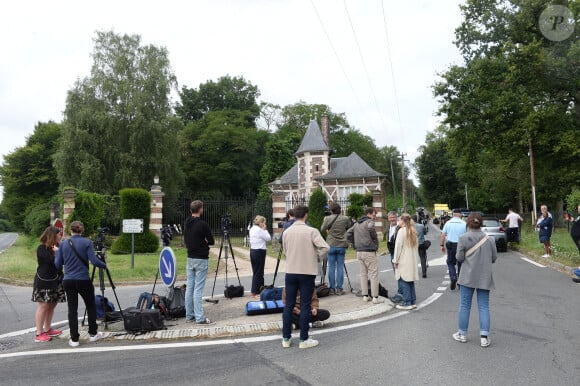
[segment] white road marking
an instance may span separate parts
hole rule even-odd
[[[437,291],[444,291],[448,288],[446,287],[439,287],[438,286]]]
[[[546,266],[536,262],[530,259],[523,257],[521,257],[521,259],[534,265],[540,267],[545,268]]]

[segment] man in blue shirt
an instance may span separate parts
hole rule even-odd
[[[461,267],[461,263],[458,263],[456,259],[457,244],[460,236],[466,232],[466,223],[461,218],[461,210],[455,209],[453,212],[453,218],[447,221],[444,226],[441,235],[441,241],[440,246],[443,253],[447,252],[447,260],[446,260],[449,272],[449,276],[451,281],[450,288],[453,291],[456,287],[457,280]],[[456,268],[456,263],[457,265],[457,271]]]

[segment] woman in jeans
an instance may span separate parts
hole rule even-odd
[[[418,243],[416,229],[413,221],[408,213],[403,213],[399,220],[399,224],[400,228],[396,236],[393,264],[395,268],[395,276],[398,281],[402,294],[403,301],[402,304],[397,304],[396,308],[404,310],[411,310],[416,308],[415,280],[419,280],[418,267],[419,262]]]
[[[458,320],[458,331],[452,335],[455,340],[463,343],[467,342],[467,336],[471,306],[473,294],[477,291],[477,298],[480,327],[480,337],[481,347],[488,347],[490,343],[489,335],[490,329],[489,296],[490,290],[495,288],[492,273],[492,263],[496,262],[497,254],[496,246],[493,238],[489,238],[480,228],[482,224],[482,218],[480,214],[472,213],[468,216],[467,223],[468,231],[459,237],[456,259],[463,263],[458,280],[460,287],[460,300]]]
[[[271,237],[266,228],[266,221],[265,217],[259,215],[255,217],[254,224],[249,231],[250,251],[250,256],[253,274],[252,278],[251,293],[251,297],[258,297],[262,287],[264,286],[264,272],[266,257],[266,243],[270,241]]]

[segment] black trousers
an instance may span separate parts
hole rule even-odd
[[[94,287],[90,280],[63,280],[63,286],[67,297],[68,309],[68,317],[71,339],[76,342],[79,338],[78,325],[78,296],[80,295],[84,302],[87,312],[89,331],[88,329],[90,335],[96,335],[98,328],[96,320],[96,311]]]
[[[327,310],[323,309],[319,309],[317,310],[317,314],[316,316],[310,315],[310,318],[309,323],[313,323],[316,321],[322,321],[327,320],[330,316],[330,312]],[[295,324],[298,329],[300,329],[300,325],[299,320],[300,319],[299,315],[293,313],[292,316],[292,323]]]
[[[425,249],[424,245],[420,244],[418,248],[418,252],[420,259],[421,266],[423,275],[426,275],[427,271],[427,249]]]
[[[260,289],[264,284],[264,274],[266,255],[266,250],[262,249],[250,249],[250,256],[253,274],[252,278],[251,293],[254,294],[260,294]]]

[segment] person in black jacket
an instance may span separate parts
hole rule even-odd
[[[35,341],[37,343],[50,341],[52,337],[62,334],[62,330],[53,329],[51,325],[54,311],[58,303],[66,302],[66,298],[62,283],[62,278],[61,273],[54,265],[55,254],[61,239],[59,227],[50,226],[45,229],[40,238],[41,243],[37,249],[37,258],[38,264],[33,287],[32,301],[38,303],[37,309],[35,315],[36,330]]]
[[[187,266],[186,264],[187,283],[185,296],[186,322],[193,322],[204,325],[214,324],[215,322],[205,317],[202,299],[203,294],[208,271],[208,264],[210,245],[214,245],[215,242],[209,226],[206,222],[201,219],[203,212],[203,202],[199,200],[195,200],[190,204],[191,217],[186,219],[184,227],[184,241],[188,252]]]
[[[574,219],[572,216],[568,215],[567,218],[568,221],[573,222],[573,224],[570,230],[570,234],[575,244],[577,247],[580,254],[580,206],[579,204],[577,208],[578,212],[578,216]]]

